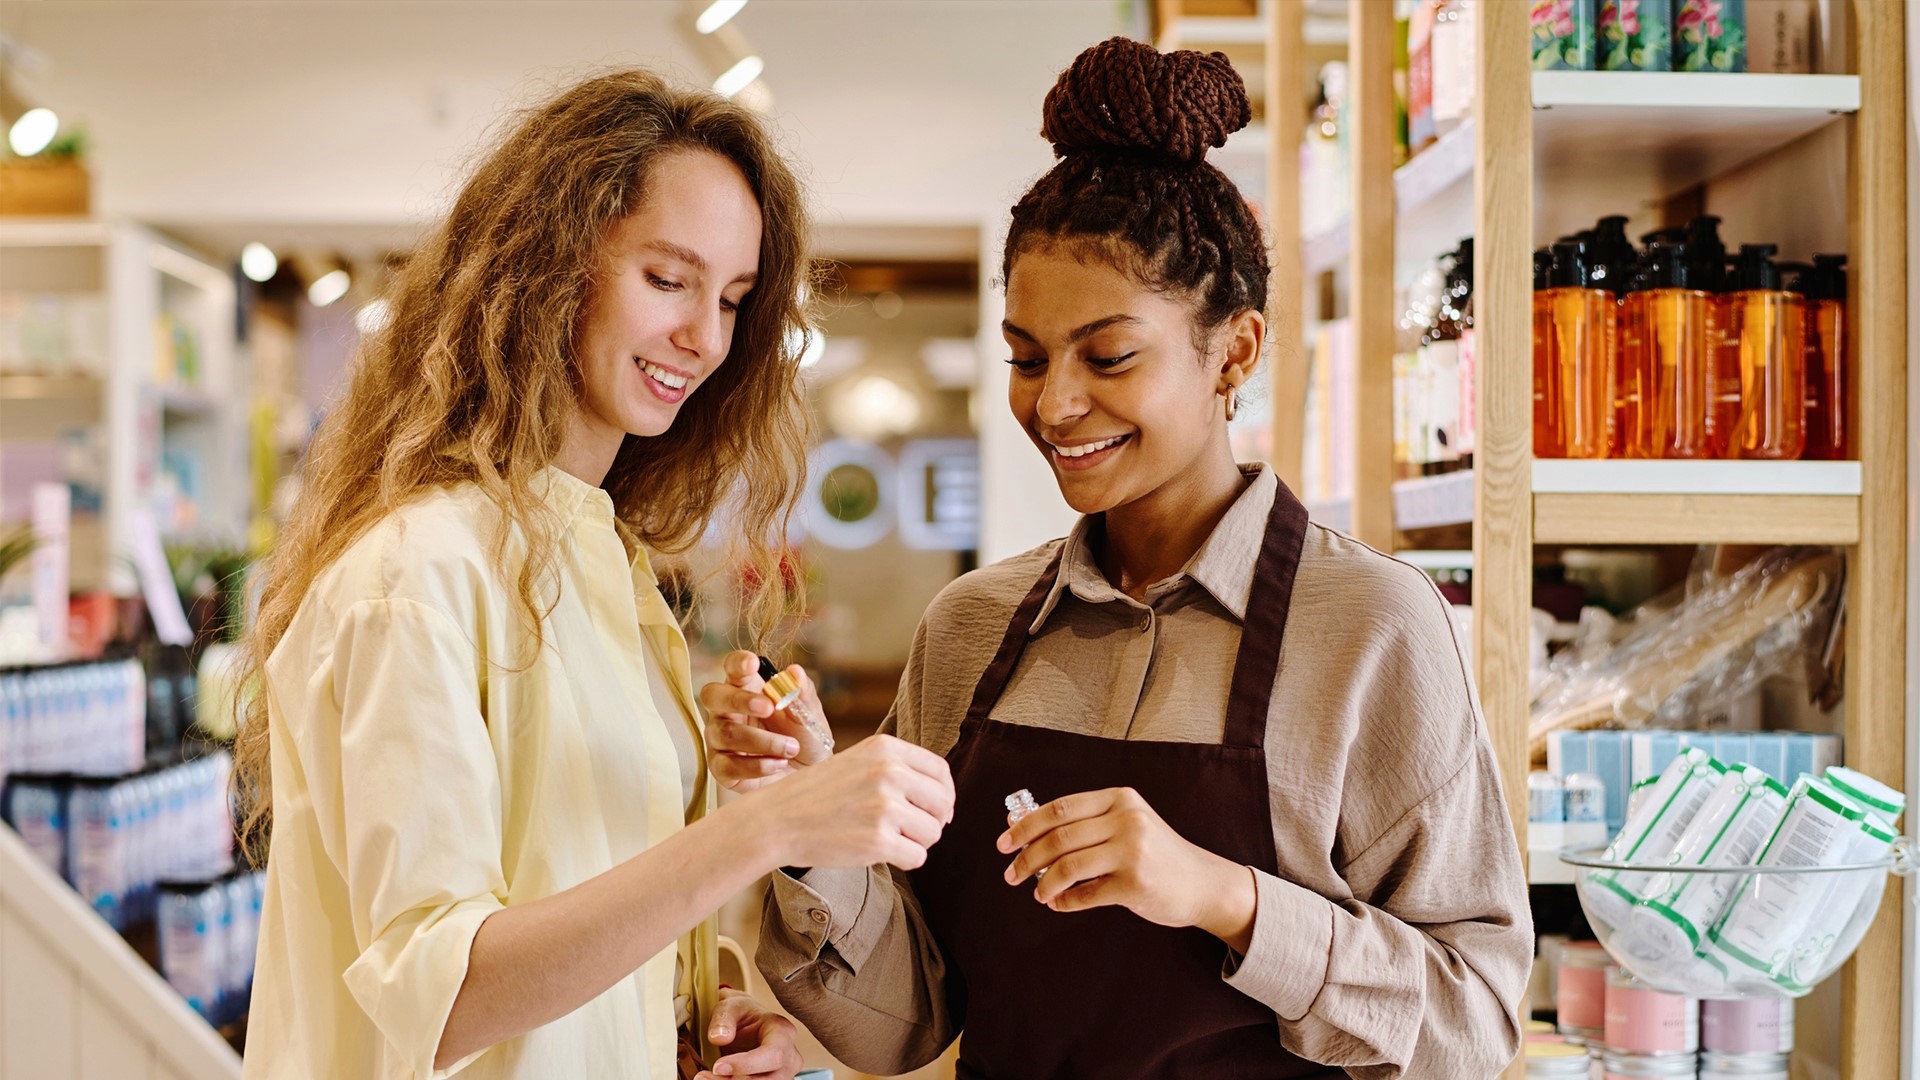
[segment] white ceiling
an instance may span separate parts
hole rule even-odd
[[[275,229],[310,240],[337,234],[345,244],[382,244],[433,216],[458,184],[464,162],[511,110],[597,68],[642,63],[704,84],[713,75],[681,28],[687,8],[675,0],[594,3],[571,0],[247,0],[37,1],[0,4],[0,31],[46,58],[44,70],[16,74],[27,92],[87,126],[98,214],[159,222],[225,245],[252,231]],[[1051,157],[1037,134],[1044,91],[1080,48],[1116,33],[1135,32],[1144,18],[1133,0],[753,0],[734,23],[766,60],[776,122],[809,179],[823,223],[861,237],[873,226],[991,226]]]

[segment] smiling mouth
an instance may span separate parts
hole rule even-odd
[[[673,390],[684,390],[693,381],[690,377],[673,372],[635,356],[635,361],[647,376],[663,386]]]
[[[1130,435],[1121,435],[1100,441],[1067,446],[1047,443],[1057,456],[1067,459],[1074,459],[1087,456],[1119,445],[1130,439]]]

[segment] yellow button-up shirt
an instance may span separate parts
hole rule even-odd
[[[427,494],[373,527],[317,579],[265,668],[275,815],[244,1076],[299,1078],[669,1078],[675,1075],[675,993],[712,1002],[711,923],[571,1014],[435,1072],[432,1064],[479,925],[495,910],[559,893],[645,850],[705,810],[704,779],[685,792],[669,723],[694,723],[687,648],[643,551],[629,558],[605,491],[550,468],[536,482],[559,525],[557,561],[540,597],[550,603],[540,649],[513,590],[527,547],[517,528],[509,541],[506,575],[497,568],[493,544],[503,514],[472,484]],[[662,718],[648,669],[666,674],[682,715]]]

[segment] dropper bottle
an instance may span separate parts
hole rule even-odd
[[[1611,292],[1594,285],[1584,240],[1555,242],[1546,299],[1549,322],[1545,357],[1536,355],[1535,364],[1546,363],[1554,391],[1548,403],[1549,447],[1558,447],[1561,456],[1572,458],[1603,458],[1608,455],[1614,416],[1614,382],[1612,370],[1614,299]]]
[[[1743,245],[1731,273],[1726,301],[1727,320],[1723,364],[1736,364],[1739,376],[1739,410],[1729,454],[1748,459],[1787,460],[1799,458],[1805,446],[1806,356],[1805,302],[1802,297],[1784,288],[1779,269],[1772,259],[1778,248],[1772,244]]]
[[[1717,456],[1709,424],[1713,395],[1714,344],[1720,339],[1718,297],[1693,285],[1694,265],[1684,244],[1655,243],[1646,262],[1646,288],[1629,297],[1640,313],[1640,337],[1637,348],[1622,355],[1623,366],[1632,365],[1641,396],[1628,417],[1627,449],[1630,457],[1700,459]]]
[[[1846,254],[1815,254],[1811,268],[1802,274],[1796,290],[1805,297],[1808,341],[1806,381],[1806,458],[1821,460],[1849,460],[1854,456],[1853,437],[1854,427],[1851,342],[1846,326]]]

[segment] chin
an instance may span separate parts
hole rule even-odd
[[[1126,500],[1113,492],[1109,484],[1098,482],[1090,482],[1063,475],[1056,471],[1056,483],[1063,497],[1071,509],[1082,515],[1098,514],[1112,509]]]

